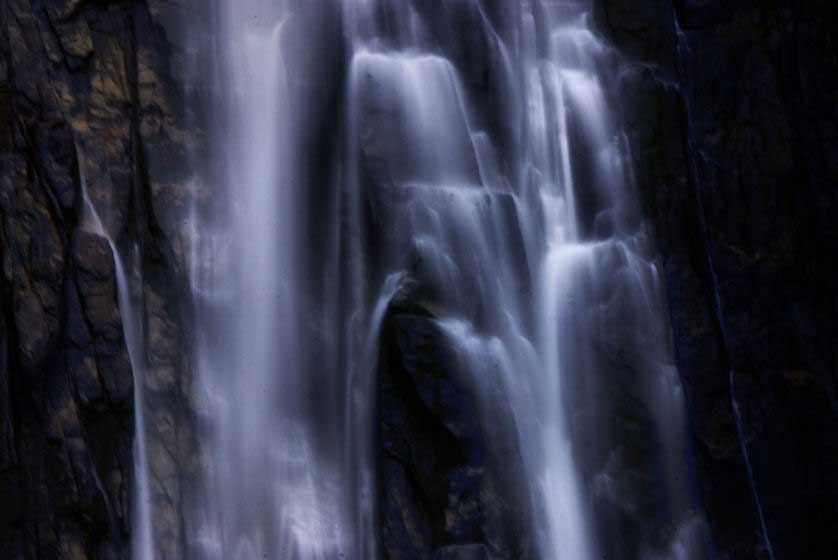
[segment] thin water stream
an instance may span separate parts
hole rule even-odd
[[[110,235],[105,229],[96,208],[88,196],[84,152],[78,145],[76,149],[83,206],[81,225],[83,230],[100,236],[107,240],[113,255],[119,307],[127,351],[133,375],[135,434],[134,440],[135,474],[134,486],[132,539],[132,557],[144,560],[155,560],[151,512],[152,508],[149,481],[149,470],[145,437],[145,408],[142,388],[145,369],[145,342],[143,334],[141,305],[135,296],[143,282],[138,247],[131,246],[131,269],[133,278],[126,272],[123,257]]]

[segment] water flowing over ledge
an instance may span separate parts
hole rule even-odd
[[[191,279],[197,328],[195,365],[205,405],[201,413],[204,471],[188,540],[196,558],[362,558],[462,554],[545,559],[704,557],[704,524],[692,494],[682,393],[674,363],[655,254],[640,212],[610,79],[619,55],[590,29],[590,7],[584,2],[520,1],[497,13],[475,0],[433,8],[421,2],[342,1],[339,19],[343,34],[343,78],[332,152],[309,154],[307,119],[319,110],[311,89],[305,51],[321,40],[317,21],[299,2],[219,2],[214,26],[219,100],[211,132],[219,157],[218,195],[224,202],[194,211]],[[432,514],[412,511],[411,494],[395,494],[401,470],[424,469],[405,458],[395,467],[387,426],[390,403],[379,387],[397,352],[405,360],[416,336],[433,342],[424,358],[440,351],[463,405],[452,404],[444,383],[429,393],[414,379],[422,405],[440,413],[453,439],[482,434],[481,452],[464,451],[474,465],[449,479],[448,511],[436,534],[420,524],[438,522]],[[484,76],[472,75],[464,37],[439,33],[436,26],[457,26],[477,23],[470,39],[490,63]],[[471,496],[456,476],[497,493],[497,504],[473,515],[462,511]],[[522,528],[502,537],[495,527],[514,514]],[[395,528],[417,514],[422,522],[400,538]],[[458,405],[477,415],[467,423]],[[331,170],[315,174],[310,161]]]

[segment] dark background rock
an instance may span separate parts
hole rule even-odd
[[[838,200],[836,158],[836,56],[828,2],[659,0],[643,2],[596,0],[597,24],[626,57],[620,90],[642,200],[654,226],[664,265],[678,366],[686,389],[700,491],[720,558],[767,558],[731,404],[731,390],[740,408],[747,450],[775,558],[831,558],[838,547],[834,521],[838,506],[836,386],[836,269],[831,258],[838,250],[834,214]]]

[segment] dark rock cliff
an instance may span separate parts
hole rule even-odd
[[[834,435],[838,426],[838,374],[835,349],[838,303],[834,290],[837,269],[831,259],[838,251],[838,237],[832,217],[838,204],[838,144],[836,136],[836,56],[828,2],[651,0],[647,2],[597,0],[597,24],[626,57],[619,87],[640,190],[662,254],[678,365],[687,393],[699,487],[719,558],[764,558],[769,541],[776,558],[831,558],[837,548],[834,520],[838,506],[838,447]],[[752,467],[754,487],[752,492],[732,402],[738,403],[745,448]],[[768,540],[764,541],[754,492],[762,507]]]
[[[134,383],[116,291],[115,259],[108,241],[81,224],[86,214],[82,183],[107,232],[125,258],[124,265],[150,351],[142,359],[147,403],[152,497],[160,506],[155,517],[162,558],[179,558],[181,482],[190,472],[189,408],[182,405],[189,390],[188,365],[182,359],[183,336],[178,281],[182,261],[173,225],[183,200],[186,152],[195,132],[184,130],[177,84],[170,71],[171,48],[161,26],[162,17],[176,10],[176,5],[151,2],[100,2],[11,0],[0,7],[0,251],[2,256],[0,338],[0,558],[126,558],[130,556],[133,475]],[[136,244],[141,258],[129,258]]]

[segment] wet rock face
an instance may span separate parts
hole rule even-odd
[[[829,558],[837,545],[832,527],[838,495],[838,481],[834,467],[838,453],[832,434],[838,429],[835,339],[836,327],[835,267],[825,255],[836,254],[838,238],[832,216],[838,203],[836,156],[836,61],[826,2],[733,2],[676,0],[641,3],[618,0],[596,0],[597,23],[627,58],[620,87],[641,197],[654,223],[666,273],[668,297],[679,369],[686,389],[700,489],[720,557],[755,558],[768,556],[749,484],[731,402],[731,387],[740,409],[746,443],[770,541],[776,557]]]
[[[486,411],[480,410],[474,385],[458,365],[457,355],[439,326],[427,311],[407,299],[392,303],[382,328],[382,343],[378,374],[377,429],[380,441],[378,463],[381,552],[385,558],[434,558],[442,560],[479,560],[491,558],[534,558],[527,510],[522,502],[522,491],[515,485],[523,469],[515,438],[508,431],[512,426],[510,411],[492,410],[491,431],[486,421]]]
[[[134,291],[150,294],[142,312],[149,335],[171,341],[146,360],[152,378],[173,370],[183,385],[150,393],[150,417],[157,427],[151,439],[182,464],[188,464],[188,429],[182,389],[190,379],[179,353],[170,347],[181,345],[176,289],[179,264],[177,233],[173,226],[183,196],[185,151],[191,137],[184,131],[169,60],[173,54],[157,19],[161,12],[156,2],[95,2],[10,0],[0,8],[0,291],[0,558],[126,558],[130,556],[133,475],[134,383],[118,301],[113,253],[107,240],[92,233],[82,198],[82,180],[108,234],[126,254],[135,242],[141,247],[143,284]],[[177,511],[181,498],[168,476],[153,477],[153,500]],[[167,558],[179,557],[176,537],[159,539]],[[175,520],[166,530],[179,531],[179,516]],[[160,461],[152,460],[152,471],[161,470]],[[176,419],[164,426],[159,416]]]

